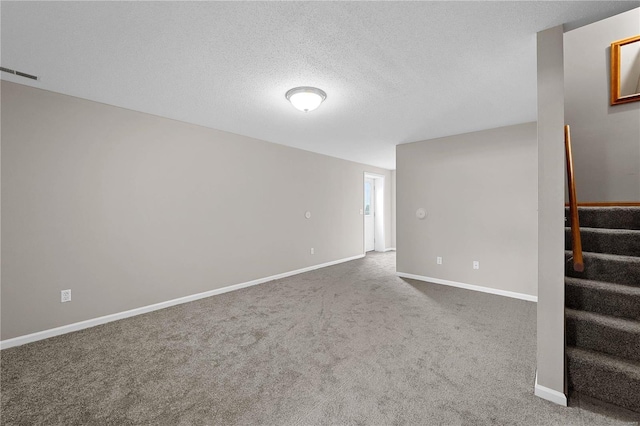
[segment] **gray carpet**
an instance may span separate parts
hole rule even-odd
[[[636,287],[640,286],[640,257],[599,253],[583,252],[584,268],[583,272],[573,271],[572,264],[569,260],[572,256],[572,251],[565,251],[566,268],[565,273],[568,277],[576,278],[593,281],[607,282]]]
[[[567,307],[572,309],[598,313],[611,316],[632,319],[640,321],[640,287],[628,286],[613,283],[596,281],[565,277],[566,290],[565,297]]]
[[[640,420],[637,415],[577,397],[571,400],[573,407],[563,408],[534,396],[536,304],[528,302],[395,277],[395,253],[371,254],[362,259],[135,317],[1,352],[1,411],[3,424],[96,424],[245,425],[386,424],[473,425],[603,425],[634,424]]]
[[[581,228],[623,229],[636,230],[640,230],[640,216],[638,213],[639,207],[579,207],[579,224]],[[568,214],[569,208],[565,207],[566,223],[567,228],[571,226],[571,220]]]
[[[575,272],[570,261],[572,253],[569,249],[572,245],[570,228],[565,228],[566,268],[565,286],[567,362],[568,383],[570,388],[582,394],[615,404],[640,413],[640,207],[579,207],[579,212],[582,247],[584,251],[584,272]],[[569,219],[569,210],[565,208],[565,215]],[[582,224],[590,225],[583,229]]]
[[[621,229],[588,228],[580,226],[581,243],[583,251],[595,253],[604,253],[617,255],[636,256],[640,256],[640,230]],[[571,227],[565,227],[565,250],[571,250]]]

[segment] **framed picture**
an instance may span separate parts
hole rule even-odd
[[[616,41],[611,44],[611,105],[621,104],[631,102],[640,101],[640,35]]]

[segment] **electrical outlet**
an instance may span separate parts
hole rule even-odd
[[[440,265],[443,263],[442,257],[437,257],[437,264]]]
[[[72,301],[71,300],[71,289],[66,289],[68,290],[62,290],[61,293],[61,303],[68,302]]]
[[[479,261],[473,261],[473,269],[477,269],[476,270],[480,268]]]
[[[316,254],[314,252],[314,248],[311,248],[310,250],[310,254],[313,254],[311,255]]]

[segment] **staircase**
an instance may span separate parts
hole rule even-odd
[[[640,207],[579,207],[579,216],[584,262],[584,272],[574,272],[571,261],[571,237],[569,208],[566,209],[565,247],[566,267],[565,273],[566,349],[569,388],[582,394],[635,411],[640,413]]]

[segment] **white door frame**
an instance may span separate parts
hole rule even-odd
[[[385,195],[384,191],[385,185],[385,176],[376,173],[364,172],[362,184],[363,192],[362,203],[364,208],[364,182],[366,178],[373,179],[375,187],[374,194],[374,210],[375,214],[374,219],[374,229],[375,240],[374,251],[379,252],[385,252],[384,207],[384,199]],[[366,254],[365,241],[365,217],[363,213],[362,218],[363,239],[362,241],[363,253]]]

